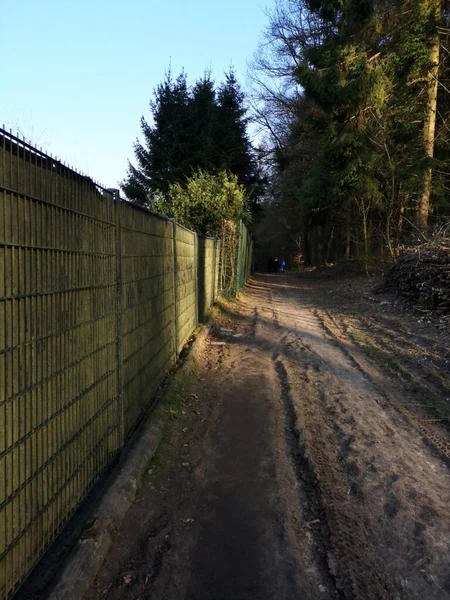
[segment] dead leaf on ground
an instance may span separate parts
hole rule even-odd
[[[311,525],[315,525],[320,523],[321,522],[320,519],[316,519],[305,523],[305,526],[309,528]]]

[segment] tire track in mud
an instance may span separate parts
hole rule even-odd
[[[302,422],[303,432],[298,429],[297,418],[286,368],[280,360],[275,365],[285,409],[285,431],[287,451],[302,492],[301,499],[306,518],[319,525],[314,535],[316,558],[323,574],[325,574],[334,597],[349,600],[387,600],[391,597],[387,590],[383,569],[371,553],[370,533],[367,522],[359,515],[352,503],[347,497],[346,487],[342,485],[343,476],[331,454],[325,448],[323,431],[317,431],[317,424]],[[316,376],[312,372],[309,376],[305,372],[305,382]],[[308,390],[301,402],[308,403],[308,393],[313,390]]]
[[[355,367],[368,382],[372,383],[375,389],[380,393],[383,398],[386,395],[376,386],[362,366],[346,347],[342,343],[337,335],[332,330],[325,320],[324,313],[329,320],[329,321],[333,322],[333,317],[326,311],[322,314],[318,309],[314,309],[313,314],[317,319],[320,326],[326,335],[329,341],[345,355],[353,367]]]
[[[338,591],[333,577],[329,570],[328,560],[330,533],[322,500],[321,492],[313,469],[305,450],[305,446],[297,426],[297,417],[293,403],[286,369],[281,361],[276,361],[275,368],[280,385],[285,414],[285,429],[286,451],[297,480],[301,488],[301,502],[307,523],[313,523],[318,528],[312,529],[314,536],[314,550],[315,558],[329,590],[335,597],[341,599],[345,598]],[[316,535],[319,529],[320,534]]]
[[[410,408],[406,405],[399,402],[394,403],[393,399],[388,396],[385,391],[376,384],[364,368],[351,353],[349,349],[344,346],[330,326],[326,322],[326,318],[337,327],[338,327],[333,318],[326,310],[324,314],[316,309],[314,313],[318,320],[321,327],[333,344],[342,351],[353,366],[358,369],[365,378],[371,385],[390,406],[394,407],[407,417],[413,425],[417,427],[424,437],[424,441],[431,449],[437,451],[449,465],[450,457],[450,443],[449,439],[441,435],[424,419],[419,416]],[[378,401],[376,397],[373,398]]]
[[[286,336],[281,337],[278,362],[282,363],[294,413],[293,426],[298,428],[297,436],[286,436],[286,445],[297,443],[308,461],[309,475],[316,483],[310,494],[319,495],[329,536],[322,545],[328,553],[324,563],[341,598],[356,600],[387,600],[403,598],[444,597],[449,581],[444,545],[448,539],[444,533],[430,533],[431,527],[438,526],[440,516],[445,531],[445,508],[441,501],[446,487],[435,501],[430,485],[432,477],[425,474],[432,452],[423,453],[423,443],[430,447],[414,425],[413,418],[403,408],[404,398],[383,378],[377,379],[378,369],[350,344],[336,321],[336,314],[299,303],[298,343],[288,345]],[[391,438],[398,428],[407,434],[400,448],[421,453],[418,468],[425,472],[416,472],[414,461],[403,462],[403,456]],[[284,332],[291,330],[290,312],[295,315],[297,298],[291,293],[282,294],[292,306],[281,322]],[[315,355],[301,337],[304,330],[306,340],[321,338],[323,354]],[[422,482],[428,484],[423,490],[422,509],[415,499]],[[430,504],[436,512],[429,524],[424,512]],[[372,427],[370,418],[364,421],[363,416],[374,418],[379,438],[371,434]],[[396,472],[392,472],[389,453],[396,458]],[[388,449],[376,447],[379,440],[386,440]],[[321,525],[311,531],[321,540]],[[397,483],[398,471],[404,478]],[[411,433],[415,441],[407,442]],[[300,501],[303,492],[300,479]],[[335,400],[342,395],[340,403]]]

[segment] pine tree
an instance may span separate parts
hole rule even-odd
[[[263,82],[260,96],[271,106],[277,106],[276,117],[268,126],[274,157],[277,202],[283,201],[287,210],[296,215],[298,230],[313,259],[328,254],[317,250],[334,247],[335,256],[364,256],[366,264],[372,251],[382,254],[385,248],[394,256],[396,246],[408,232],[415,231],[426,227],[429,211],[449,212],[441,198],[448,197],[447,169],[442,169],[443,161],[450,161],[449,142],[450,103],[443,87],[438,88],[438,76],[447,72],[443,64],[439,65],[439,31],[441,0],[403,0],[394,4],[389,0],[279,0],[268,30],[275,47],[273,57],[258,60],[266,76],[280,75],[283,81],[277,86],[281,92],[272,93],[261,76],[256,79]],[[263,107],[257,114],[268,117]],[[435,129],[436,115],[440,119]]]
[[[216,93],[209,74],[198,80],[192,89],[188,88],[184,72],[175,80],[168,74],[164,82],[155,90],[155,98],[150,104],[154,125],[149,125],[142,117],[141,126],[145,144],[136,141],[134,148],[137,164],[136,168],[129,161],[128,174],[121,187],[129,199],[144,204],[152,205],[154,209],[167,211],[171,215],[169,192],[170,186],[177,183],[183,186],[197,168],[211,174],[227,171],[235,175],[254,201],[257,196],[262,181],[253,149],[247,134],[247,120],[243,94],[233,72],[230,71]]]
[[[193,163],[190,123],[190,101],[185,72],[181,74],[174,81],[169,71],[163,83],[158,86],[155,92],[155,98],[150,104],[154,125],[149,125],[142,116],[141,123],[141,128],[145,142],[145,147],[137,140],[134,145],[134,151],[138,166],[136,168],[129,162],[127,179],[120,186],[128,198],[143,204],[150,202],[152,197],[159,192],[166,196],[171,183],[181,182],[189,171]]]
[[[193,162],[196,167],[209,172],[213,172],[220,168],[220,163],[215,162],[214,135],[214,130],[217,117],[217,106],[216,93],[214,87],[214,83],[211,79],[209,74],[205,74],[203,78],[197,81],[192,91],[190,103],[190,109],[192,153]]]
[[[248,119],[244,96],[232,68],[225,75],[225,80],[218,89],[217,96],[217,105],[215,125],[213,132],[214,148],[214,162],[219,171],[226,170],[237,176],[238,180],[244,187],[250,199],[250,207],[253,214],[257,213],[259,209],[258,202],[264,188],[265,180],[260,170],[257,158],[247,133]]]

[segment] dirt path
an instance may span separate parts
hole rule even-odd
[[[167,410],[174,420],[173,432],[160,451],[122,530],[118,532],[101,572],[85,599],[240,600],[341,598],[350,599],[450,599],[450,537],[448,435],[442,420],[431,419],[422,404],[423,394],[405,387],[406,381],[379,367],[352,334],[370,325],[378,350],[386,340],[385,329],[376,336],[372,330],[383,325],[359,310],[358,330],[348,308],[334,298],[332,282],[317,286],[306,278],[271,275],[254,278],[239,303],[223,305],[209,338],[204,344],[195,370],[180,380],[178,397]],[[438,394],[438,383],[446,386],[446,374],[441,369],[433,393]],[[424,375],[408,370],[418,381]],[[434,348],[437,362],[443,355]],[[414,340],[402,333],[415,348]]]

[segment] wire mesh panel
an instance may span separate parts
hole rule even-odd
[[[215,260],[216,256],[215,249],[216,240],[213,238],[198,236],[197,270],[198,286],[198,310],[199,320],[202,321],[205,319],[207,312],[213,303],[215,296],[215,277],[216,269]]]
[[[246,255],[245,276],[245,280],[247,280],[250,276],[252,272],[253,264],[252,266],[253,260],[253,241],[250,236],[249,232],[247,230],[247,238]]]
[[[214,266],[214,271],[213,294],[213,303],[215,302],[219,294],[220,265],[221,247],[221,243],[219,239],[216,239],[215,243]]]
[[[116,457],[150,405],[154,393],[191,334],[217,295],[221,244],[210,238],[203,238],[177,224],[118,198],[118,192],[109,191],[0,129],[0,599],[7,599],[19,586],[102,473]],[[232,264],[234,278],[237,261]]]
[[[124,427],[125,435],[129,435],[139,421],[168,370],[176,361],[175,326],[174,257],[173,248],[173,224],[169,221],[123,201],[121,205],[120,226],[121,267],[122,349],[121,354],[123,369]]]
[[[176,294],[178,342],[178,351],[179,353],[192,332],[197,327],[196,268],[195,260],[196,256],[196,234],[177,224],[175,229],[176,257],[175,263],[176,267]]]
[[[249,276],[251,271],[252,249],[252,242],[250,234],[244,224],[240,221],[239,228],[239,240],[237,254],[237,266],[236,271],[237,275],[236,288],[237,292],[245,286],[246,281]]]
[[[219,294],[227,295],[231,295],[236,292],[237,260],[237,255],[239,235],[239,225],[232,221],[226,221],[223,225],[220,232],[219,272],[218,277]]]
[[[253,247],[251,237],[246,227],[242,222],[237,223],[230,221],[226,221],[222,227],[220,234],[220,239],[218,245],[219,253],[216,259],[218,262],[218,281],[219,293],[225,295],[235,295],[244,287],[251,270],[252,255]]]
[[[8,597],[38,560],[120,446],[116,351],[117,324],[116,256],[114,204],[103,196],[92,182],[4,132],[0,132],[0,598]]]

